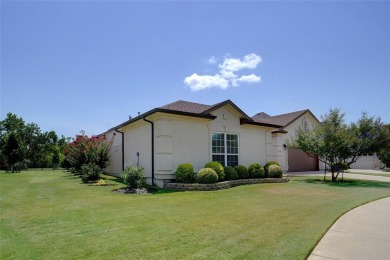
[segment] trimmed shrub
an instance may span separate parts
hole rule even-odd
[[[227,166],[224,168],[225,178],[227,180],[234,180],[238,179],[238,175],[236,171],[233,167],[229,166]]]
[[[238,165],[233,168],[237,171],[238,177],[240,179],[246,179],[250,176],[249,175],[248,171],[246,167],[242,165]]]
[[[257,163],[252,163],[248,168],[249,177],[252,178],[263,178],[265,177],[264,170],[263,166]]]
[[[217,174],[218,175],[218,179],[219,181],[223,181],[225,179],[224,168],[220,163],[215,161],[212,161],[205,164],[204,168],[210,168],[214,170]]]
[[[145,183],[144,171],[143,167],[139,166],[127,165],[124,171],[120,175],[123,180],[130,188],[134,188],[134,189],[143,187]]]
[[[179,183],[192,183],[194,179],[194,171],[193,166],[189,163],[185,163],[183,164],[179,164],[177,169],[175,173],[176,177],[176,182]]]
[[[273,178],[281,178],[282,176],[282,168],[280,166],[276,165],[270,165],[268,168],[268,177]]]
[[[94,164],[90,163],[92,164],[85,164],[81,166],[80,171],[82,175],[82,179],[81,177],[83,183],[87,183],[87,182],[99,180],[101,177],[102,170],[101,169],[98,165]]]
[[[274,161],[270,161],[268,162],[264,165],[265,175],[268,176],[268,167],[271,165],[275,165],[280,166],[280,164],[278,162]]]
[[[202,168],[197,174],[196,181],[197,179],[197,182],[202,184],[215,183],[218,181],[218,176],[216,172],[211,168]]]

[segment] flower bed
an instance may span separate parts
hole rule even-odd
[[[165,189],[184,191],[210,191],[217,190],[226,189],[237,186],[249,184],[268,183],[283,183],[288,182],[288,178],[285,177],[281,178],[268,178],[248,179],[244,179],[225,181],[212,184],[185,183],[165,183],[164,186]]]

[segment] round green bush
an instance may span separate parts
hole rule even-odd
[[[274,161],[270,161],[266,163],[264,167],[266,177],[267,175],[268,177],[268,167],[271,165],[275,165],[280,166],[280,164],[278,162]]]
[[[82,182],[85,183],[92,181],[100,180],[102,171],[101,169],[98,165],[90,163],[91,164],[85,164],[81,166],[80,171],[82,175]]]
[[[142,166],[127,165],[124,171],[120,175],[124,182],[125,183],[131,188],[142,188],[145,183],[144,170]]]
[[[179,183],[192,183],[194,178],[194,170],[193,166],[189,163],[186,163],[178,165],[178,167],[175,173],[176,177],[176,182]]]
[[[217,174],[218,175],[218,179],[219,181],[223,181],[225,179],[224,168],[221,164],[221,163],[214,161],[212,161],[205,164],[204,168],[210,168],[214,170]]]
[[[240,179],[246,179],[250,176],[249,175],[248,171],[246,167],[242,165],[238,165],[233,168],[237,171],[238,177]]]
[[[227,166],[224,168],[225,178],[227,180],[234,180],[238,179],[238,175],[236,171],[233,167],[229,166]]]
[[[263,166],[257,163],[253,163],[248,167],[249,177],[252,178],[263,178],[265,177],[264,170]]]
[[[197,174],[196,181],[201,184],[216,183],[218,180],[218,176],[216,172],[211,168],[202,168]]]
[[[276,165],[270,165],[268,168],[268,177],[273,178],[281,178],[282,176],[282,168],[280,166]]]

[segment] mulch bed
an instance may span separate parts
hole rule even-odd
[[[146,194],[156,192],[156,190],[154,189],[141,188],[133,189],[135,188],[123,187],[125,188],[121,188],[113,190],[114,193],[125,194]]]

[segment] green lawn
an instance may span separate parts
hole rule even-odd
[[[0,174],[0,259],[78,259],[82,258],[121,259],[137,258],[160,259],[206,258],[211,259],[239,258],[244,259],[304,259],[324,233],[341,214],[361,204],[390,195],[390,183],[359,181],[337,184],[323,184],[312,177],[293,177],[290,182],[281,184],[262,184],[242,186],[226,190],[206,192],[171,192],[163,190],[155,194],[137,195],[114,194],[110,190],[124,186],[111,176],[107,182],[117,185],[101,187],[82,184],[79,178],[60,171],[31,171],[14,174]]]

